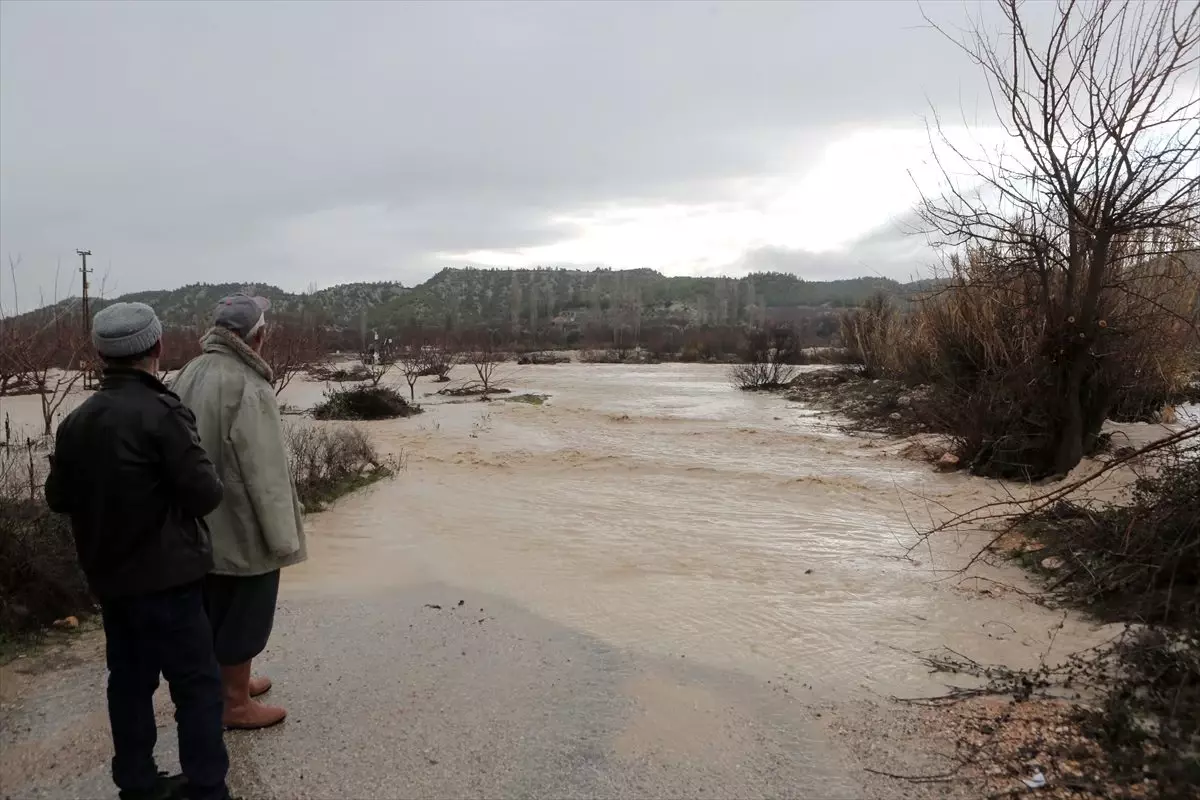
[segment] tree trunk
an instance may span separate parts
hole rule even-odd
[[[44,425],[43,435],[47,437],[52,435],[52,430],[53,414],[49,400],[44,392],[41,394],[41,402]]]
[[[1082,460],[1085,434],[1084,379],[1086,352],[1075,354],[1067,373],[1065,384],[1062,389],[1061,426],[1057,435],[1057,445],[1053,465],[1054,474],[1065,475]]]

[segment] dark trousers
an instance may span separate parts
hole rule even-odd
[[[221,666],[237,666],[258,656],[265,649],[272,630],[280,582],[280,571],[276,570],[260,575],[250,576],[208,575],[204,584],[205,606],[214,636],[214,647],[217,660]]]
[[[225,782],[229,762],[223,739],[221,678],[213,649],[212,634],[204,608],[202,582],[150,594],[102,600],[108,670],[108,705],[115,753],[112,766],[114,783],[123,791],[145,791],[153,788],[158,773],[153,754],[157,733],[152,699],[161,675],[166,678],[175,708],[181,767],[188,782],[188,795],[196,800],[209,800],[228,796]]]

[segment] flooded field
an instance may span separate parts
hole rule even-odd
[[[961,475],[937,475],[927,465],[895,458],[894,447],[843,434],[826,420],[778,396],[733,391],[721,367],[682,365],[636,367],[571,365],[510,369],[512,390],[547,394],[546,404],[453,402],[429,395],[434,385],[417,387],[428,412],[416,418],[368,425],[374,438],[386,451],[404,456],[408,471],[309,520],[315,556],[286,579],[293,592],[360,591],[430,578],[503,596],[541,615],[616,644],[664,655],[676,654],[762,675],[800,674],[824,697],[916,693],[937,689],[909,653],[946,644],[982,659],[1022,664],[1036,661],[1051,644],[1061,654],[1101,639],[1105,633],[1064,618],[1009,593],[1001,597],[976,592],[987,583],[962,582],[953,572],[983,539],[948,539],[907,552],[929,520],[998,495],[999,487]],[[286,391],[288,402],[304,407],[318,399],[323,387],[299,384]],[[1024,578],[1014,570],[984,574],[1018,586]]]
[[[845,435],[829,420],[777,396],[731,390],[724,368],[704,365],[618,366],[570,365],[508,368],[505,379],[514,392],[547,395],[544,403],[461,401],[434,396],[435,384],[421,382],[416,391],[427,412],[414,418],[365,425],[381,450],[401,457],[407,468],[398,477],[346,498],[324,513],[308,517],[313,558],[285,575],[285,592],[297,595],[357,594],[433,581],[498,595],[547,619],[619,646],[658,655],[677,655],[760,676],[799,674],[823,698],[922,693],[939,687],[919,666],[911,652],[947,645],[978,658],[1020,665],[1036,662],[1051,645],[1059,655],[1101,640],[1107,633],[954,572],[984,539],[980,536],[940,538],[909,551],[929,521],[1002,495],[1000,486],[960,474],[938,475],[925,464],[897,458],[895,444]],[[319,400],[325,386],[297,379],[282,395],[287,404],[304,409]],[[22,427],[35,427],[37,398],[6,398],[5,409]],[[1024,577],[1013,569],[982,568],[987,577],[1020,587]],[[1153,438],[1161,427],[1124,426],[1134,440]],[[301,416],[289,424],[313,424]]]
[[[912,547],[932,521],[1023,489],[932,469],[897,455],[904,443],[844,434],[833,420],[778,396],[734,391],[723,367],[674,365],[639,367],[568,365],[507,369],[508,400],[448,400],[423,381],[417,388],[424,415],[364,425],[377,446],[406,465],[397,477],[343,498],[327,511],[307,516],[311,560],[285,571],[276,628],[262,664],[276,682],[271,697],[291,710],[288,724],[261,734],[228,735],[234,789],[253,797],[664,797],[697,796],[884,798],[968,797],[970,788],[890,782],[869,769],[911,774],[942,771],[938,726],[883,697],[941,693],[947,676],[928,674],[915,653],[947,646],[978,660],[1028,666],[1100,642],[1113,632],[1034,604],[999,584],[1021,587],[1026,577],[1013,567],[976,566],[968,579],[956,571],[990,534],[944,535]],[[42,798],[111,796],[101,635],[95,631],[0,669],[0,769],[6,794]],[[38,399],[25,397],[0,400],[18,436],[38,433]],[[159,765],[172,770],[177,757],[165,687],[159,693]],[[325,386],[296,380],[282,399],[299,410],[319,401]],[[1132,444],[1163,435],[1162,426],[1121,426]],[[289,425],[324,424],[297,413]],[[1099,489],[1120,492],[1124,475]]]

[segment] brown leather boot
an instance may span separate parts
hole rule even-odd
[[[283,708],[262,703],[250,698],[251,662],[246,662],[242,664],[221,668],[224,697],[223,723],[227,729],[259,729],[269,727],[282,722],[286,717],[287,712]]]
[[[267,676],[261,676],[257,677],[253,676],[253,670],[251,667],[251,677],[249,683],[248,689],[250,697],[257,697],[264,694],[272,688],[272,681]]]
[[[250,697],[257,697],[269,691],[272,687],[272,683],[271,679],[265,676],[252,676],[249,682],[248,691]]]

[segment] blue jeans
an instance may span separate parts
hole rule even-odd
[[[153,701],[160,674],[167,680],[175,709],[181,767],[188,784],[188,795],[195,800],[222,800],[228,796],[226,777],[229,762],[223,739],[221,678],[213,649],[212,633],[204,610],[202,581],[160,592],[102,600],[108,671],[108,707],[115,753],[112,765],[113,780],[123,792],[151,791],[158,775],[153,753],[157,737]]]

